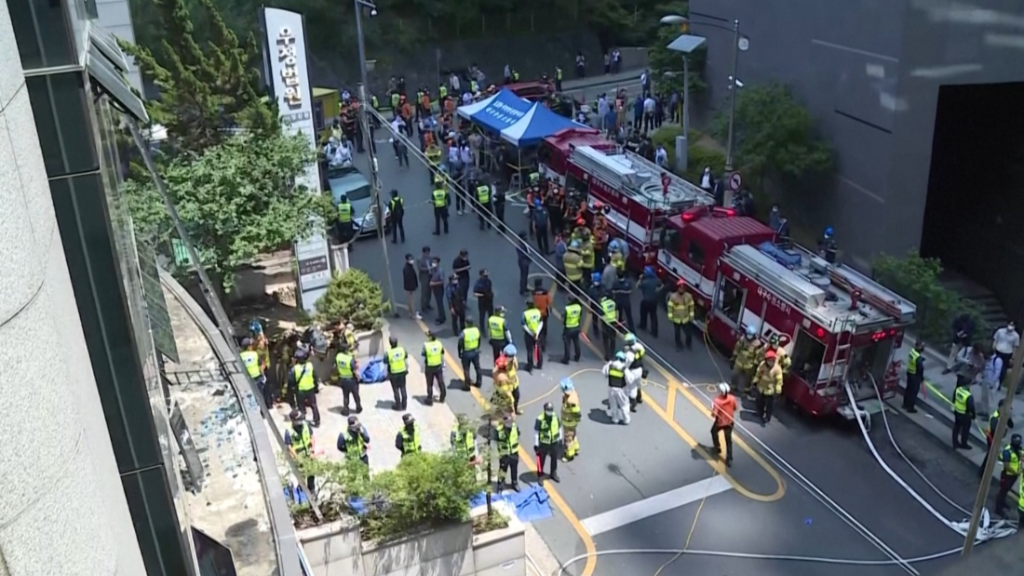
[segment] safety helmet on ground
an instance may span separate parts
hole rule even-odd
[[[765,354],[765,358],[768,359],[775,359],[777,355],[775,351],[773,350],[767,350]]]
[[[745,333],[748,339],[752,339],[756,337],[757,333],[756,329],[752,326],[747,326],[749,327],[746,327]]]
[[[560,387],[563,392],[568,392],[574,389],[574,383],[570,377],[565,377],[560,380]]]
[[[636,343],[637,338],[636,337],[633,333],[627,333],[624,337],[624,342],[627,344],[632,344]]]
[[[247,348],[253,345],[253,341],[251,338],[245,337],[241,342],[241,346]]]
[[[730,390],[730,388],[729,384],[723,382],[718,384],[718,390],[719,394],[724,395],[725,395],[729,394]]]
[[[506,345],[502,351],[505,355],[509,357],[513,357],[517,354],[517,350],[515,345],[510,343]]]
[[[615,355],[615,360],[620,361],[625,361],[626,357],[625,353],[622,351],[617,351]]]

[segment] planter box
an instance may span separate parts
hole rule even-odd
[[[320,527],[305,529],[299,532],[298,536],[314,576],[526,576],[525,528],[504,502],[496,502],[493,506],[509,519],[509,527],[474,536],[470,522],[427,531],[384,543],[361,541],[358,526],[355,520],[343,520]],[[471,516],[476,517],[486,513],[486,506],[481,506],[471,511]]]

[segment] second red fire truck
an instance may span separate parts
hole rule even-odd
[[[849,405],[845,388],[849,385],[858,404],[881,396],[889,397],[895,393],[901,362],[893,357],[907,326],[915,321],[916,307],[910,302],[850,267],[831,263],[803,246],[777,246],[774,231],[754,218],[736,216],[734,210],[714,207],[711,194],[634,153],[617,151],[607,140],[602,147],[594,146],[594,133],[563,131],[545,141],[541,155],[547,176],[558,179],[572,193],[582,195],[590,207],[599,205],[615,235],[629,243],[631,268],[655,267],[662,278],[670,282],[683,281],[698,305],[698,320],[712,341],[730,350],[747,327],[753,327],[765,342],[776,334],[793,362],[784,390],[785,397],[807,413],[820,416],[838,414],[851,419],[857,414]]]

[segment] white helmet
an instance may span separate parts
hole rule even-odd
[[[725,395],[729,393],[730,392],[730,388],[729,384],[723,382],[718,384],[718,390],[721,395]]]

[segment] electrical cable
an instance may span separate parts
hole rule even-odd
[[[885,565],[897,565],[910,574],[919,576],[919,572],[882,540],[830,497],[819,487],[738,421],[733,426],[759,447],[762,453],[775,463],[788,476],[804,488],[817,500],[888,557],[892,561],[880,561]],[[568,278],[522,238],[511,232],[509,227],[495,218],[493,214],[483,212],[472,200],[472,196],[454,179],[448,178],[447,183],[457,194],[461,192],[468,200],[465,205],[484,218],[492,220],[497,233],[515,246],[524,250],[531,261],[543,270],[564,288],[572,285]],[[671,363],[640,339],[648,353],[689,389],[694,391],[710,403],[713,399],[677,370]],[[420,162],[428,167],[432,166],[428,158],[403,134],[398,133],[378,111],[368,108],[368,113],[375,115],[393,136],[400,139]],[[928,509],[934,510],[885,464],[871,445],[876,459],[904,489]],[[574,290],[574,294],[593,309],[598,303],[587,294]],[[1011,534],[1016,530],[1004,527],[996,533],[1001,537]],[[935,513],[936,518],[955,530],[954,523]],[[978,539],[983,542],[990,538],[987,528]],[[870,443],[862,422],[858,422],[866,439]],[[616,332],[624,334],[617,325]],[[715,361],[716,370],[723,376]],[[997,523],[1006,526],[1003,520]],[[704,331],[705,340],[708,334]]]
[[[652,576],[659,576],[663,572],[665,568],[680,558],[689,549],[690,543],[695,532],[701,513],[710,493],[710,481],[706,486],[705,492],[701,499],[692,524],[688,532],[683,549],[676,554],[658,568]],[[711,480],[717,476],[717,470],[712,473]]]

